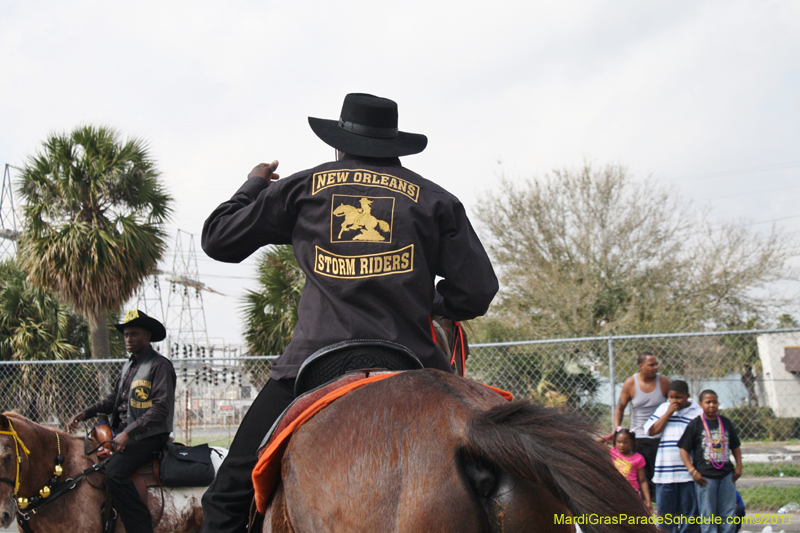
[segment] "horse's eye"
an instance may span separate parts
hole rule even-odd
[[[12,460],[12,456],[9,454],[7,454],[3,456],[2,460],[3,464],[7,466],[8,465],[10,464]]]

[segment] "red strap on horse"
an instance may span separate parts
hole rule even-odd
[[[460,345],[461,373],[461,377],[464,377],[465,373],[465,360],[466,358],[464,341],[463,334],[463,328],[460,321],[455,321],[453,322],[457,329],[458,334],[457,338],[453,344],[453,351],[450,363],[452,367],[455,362],[456,358],[456,354]],[[435,342],[435,336],[434,339]]]
[[[437,344],[437,338],[435,330],[433,323],[432,317],[429,317],[429,322],[431,330],[432,337],[434,344]]]

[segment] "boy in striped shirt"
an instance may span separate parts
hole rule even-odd
[[[677,380],[671,383],[668,390],[668,401],[659,406],[644,426],[644,430],[650,435],[662,434],[656,457],[653,480],[656,486],[656,500],[659,516],[664,517],[665,521],[661,527],[673,533],[682,533],[699,530],[696,524],[688,524],[688,519],[698,514],[693,480],[682,460],[678,443],[690,421],[702,414],[702,408],[690,399],[688,385],[685,381]]]

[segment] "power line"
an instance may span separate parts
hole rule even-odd
[[[768,223],[777,222],[790,219],[799,218],[800,218],[800,215],[792,215],[794,216],[790,216],[784,217],[768,220],[750,223],[741,225],[741,227],[743,227],[755,225]]]
[[[707,201],[725,199],[740,197],[745,196],[750,196],[760,194],[765,194],[769,193],[780,192],[797,189],[799,185],[796,184],[790,187],[786,187],[778,189],[762,190],[758,190],[749,192],[745,192],[734,194],[722,196],[715,196],[712,198],[708,198],[704,200],[697,200],[700,201]]]
[[[707,173],[691,175],[668,179],[668,181],[675,182],[703,179],[708,179],[733,175],[739,175],[772,170],[778,170],[800,166],[800,161],[794,161],[744,169],[722,171],[718,171]]]
[[[257,278],[255,276],[251,277],[237,276],[230,276],[215,274],[203,274],[203,277],[207,277],[227,279],[234,279],[249,280],[253,281]]]

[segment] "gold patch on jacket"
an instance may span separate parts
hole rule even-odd
[[[151,389],[151,382],[147,380],[135,380],[132,385],[132,394],[130,400],[130,405],[135,408],[142,409],[146,409],[152,406],[152,400],[150,399]]]
[[[379,174],[365,169],[350,169],[321,172],[312,175],[312,195],[317,194],[321,190],[336,186],[358,186],[379,187],[403,194],[414,201],[418,202],[420,191],[418,186],[408,181],[389,174]]]
[[[413,272],[414,245],[412,244],[399,250],[375,254],[370,254],[354,256],[347,256],[335,254],[316,246],[314,266],[314,272],[324,276],[342,279],[357,279]]]
[[[395,199],[391,197],[374,197],[343,195],[334,194],[332,198],[331,211],[331,242],[371,242],[392,243],[392,227]]]

